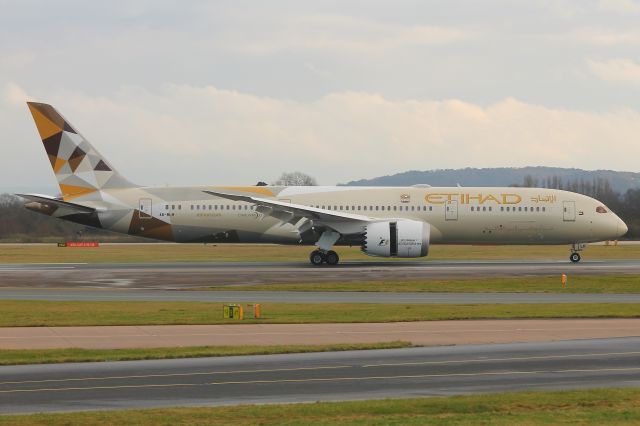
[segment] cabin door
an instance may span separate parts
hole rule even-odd
[[[148,198],[141,198],[139,201],[139,218],[142,219],[148,219],[152,217],[152,199]]]
[[[456,200],[451,200],[446,202],[445,207],[445,220],[458,220],[458,201]]]
[[[566,221],[575,221],[576,218],[575,201],[564,201],[563,204],[563,220]]]

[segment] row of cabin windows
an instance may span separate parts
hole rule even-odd
[[[314,205],[317,208],[340,211],[413,211],[433,211],[433,206],[376,206],[336,206]],[[191,210],[255,210],[255,206],[243,205],[233,205],[190,205]],[[538,206],[534,207],[521,207],[501,206],[499,211],[528,212],[545,212],[547,208]],[[470,211],[492,211],[492,206],[476,206],[478,207],[471,206]],[[165,210],[181,210],[182,206],[173,204],[171,205],[165,204]]]
[[[396,205],[392,206],[386,205],[388,206],[371,206],[373,205],[365,206],[341,206],[335,206],[315,205],[315,208],[321,209],[341,211],[409,211],[433,211],[433,206],[397,206]]]
[[[403,211],[403,207],[404,207],[404,211],[434,211],[432,206],[408,206],[324,206],[317,205],[314,207],[328,210],[347,211],[363,211],[361,210],[368,211]],[[243,205],[234,205],[190,205],[191,210],[255,210],[255,206]],[[165,210],[175,210],[177,206],[173,205],[165,205]],[[181,205],[178,205],[177,209],[181,211]]]
[[[256,206],[244,204],[245,205],[237,205],[233,204],[231,205],[191,205],[191,210],[249,210],[255,210]]]
[[[523,212],[521,211],[528,212],[546,212],[546,207],[539,207],[541,206],[531,207],[526,206],[524,207],[520,206],[518,207],[512,206],[514,207],[508,206],[501,206],[500,209],[501,212],[507,211],[508,212],[512,211],[513,212]],[[492,212],[492,206],[481,206],[483,207],[477,206],[478,207],[471,206],[469,210],[478,212],[483,211],[487,211]]]
[[[516,208],[515,206],[511,207],[509,206],[503,207],[505,206],[501,206],[501,211],[511,211],[516,212],[516,211],[520,212],[524,211],[525,212],[546,212],[546,208],[545,206],[527,207],[528,206],[522,207],[520,206]]]

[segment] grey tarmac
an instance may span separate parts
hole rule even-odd
[[[636,387],[640,384],[640,338],[578,340],[544,343],[452,346],[408,349],[194,359],[0,367],[0,413],[16,413],[178,406],[209,406],[234,404],[333,401],[465,394],[525,390]]]
[[[99,263],[85,264],[0,264],[0,287],[26,288],[41,287],[171,289],[181,289],[204,286],[231,286],[240,284],[307,283],[346,281],[414,280],[433,278],[467,278],[505,276],[544,276],[566,274],[577,275],[640,274],[640,259],[627,260],[592,260],[573,264],[568,261],[529,260],[513,261],[362,261],[344,262],[335,267],[314,267],[306,262],[244,262],[108,264]]]
[[[535,304],[558,303],[640,303],[640,294],[590,293],[453,293],[429,292],[398,293],[390,292],[321,292],[269,291],[231,291],[157,290],[118,289],[108,288],[87,289],[65,288],[60,289],[48,288],[0,288],[0,300],[38,300],[61,301],[167,301],[198,302],[259,303],[346,303],[407,304]]]

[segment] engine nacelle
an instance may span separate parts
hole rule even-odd
[[[367,254],[372,256],[409,258],[426,256],[428,254],[430,231],[430,225],[426,222],[411,220],[404,220],[391,220],[383,222],[376,222],[366,226],[364,243],[362,247],[362,251]]]

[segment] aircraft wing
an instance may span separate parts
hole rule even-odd
[[[263,214],[277,219],[284,223],[289,223],[297,227],[301,233],[312,226],[322,226],[330,228],[342,234],[355,234],[363,232],[366,224],[378,220],[367,216],[311,207],[304,205],[279,201],[270,199],[245,195],[231,194],[223,192],[204,190],[207,194],[235,201],[242,201],[256,205],[256,211]]]
[[[78,204],[67,202],[60,199],[44,195],[34,194],[16,194],[16,195],[33,203],[38,203],[33,205],[34,209],[45,212],[45,211],[49,211],[51,215],[58,216],[65,216],[75,214],[90,214],[95,213],[96,209]],[[28,204],[32,203],[27,203],[25,207],[29,208]]]

